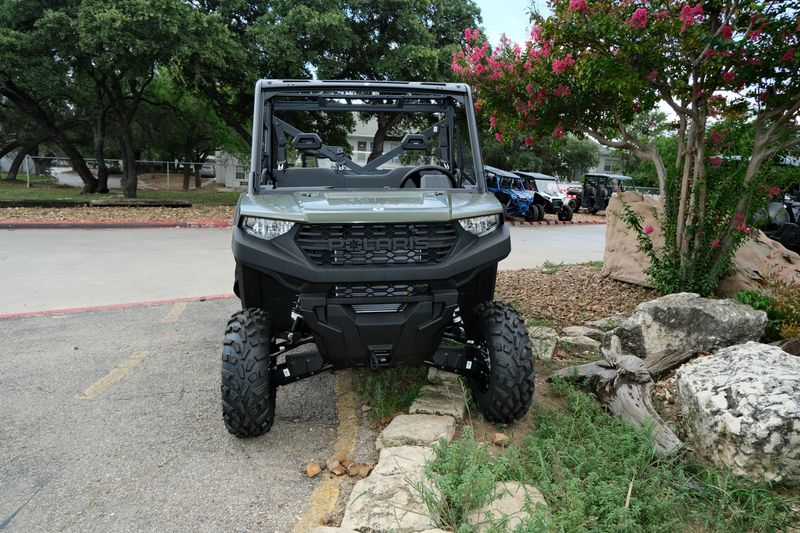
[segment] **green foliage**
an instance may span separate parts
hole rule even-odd
[[[598,143],[569,134],[563,140],[556,142],[541,140],[528,146],[523,140],[506,142],[498,142],[492,134],[486,129],[483,133],[481,143],[484,163],[502,169],[538,172],[557,177],[564,180],[572,180],[579,176],[598,163],[599,159]],[[484,116],[485,121],[489,118]]]
[[[566,266],[564,262],[554,263],[546,259],[540,268],[541,272],[545,274],[553,274],[559,271]]]
[[[780,339],[780,329],[783,316],[775,307],[775,302],[771,296],[757,291],[747,291],[743,290],[736,293],[733,298],[741,303],[753,307],[754,309],[766,312],[768,320],[764,335],[764,341],[769,342]]]
[[[800,104],[799,36],[793,0],[764,3],[699,2],[693,5],[662,0],[644,4],[609,0],[551,2],[552,14],[546,17],[534,11],[532,39],[523,43],[504,42],[493,50],[483,36],[470,29],[467,46],[453,57],[453,70],[475,87],[477,110],[490,117],[491,131],[497,138],[558,139],[569,133],[587,135],[607,146],[628,151],[644,162],[639,166],[624,160],[626,167],[651,183],[656,177],[664,204],[660,219],[665,246],[647,250],[654,265],[650,271],[661,291],[695,290],[710,295],[729,266],[733,253],[751,230],[745,222],[778,177],[771,167],[775,156],[791,153],[800,145],[800,128],[797,123]],[[668,126],[656,106],[662,101],[668,103],[678,120]]]
[[[467,432],[454,443],[436,445],[436,459],[426,468],[429,478],[443,496],[438,500],[430,490],[422,492],[430,508],[442,525],[457,531],[471,531],[464,523],[466,510],[485,501],[493,480],[513,480],[537,486],[549,506],[535,509],[520,529],[524,531],[670,532],[675,531],[781,531],[798,518],[791,506],[800,503],[797,497],[785,496],[766,483],[755,484],[725,471],[696,464],[687,453],[665,457],[656,456],[648,431],[635,429],[629,424],[606,413],[595,400],[562,381],[555,381],[553,391],[565,399],[566,411],[536,407],[536,430],[527,437],[521,450],[511,446],[506,455],[494,457]]]
[[[357,372],[356,390],[362,397],[365,404],[371,408],[370,415],[377,420],[394,415],[410,406],[417,397],[422,386],[426,385],[427,367],[423,365],[414,367],[401,367],[376,370],[368,369],[362,369]]]

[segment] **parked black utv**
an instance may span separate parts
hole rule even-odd
[[[800,254],[800,202],[773,202],[767,206],[765,215],[766,221],[763,231],[766,236],[780,243],[786,248]]]
[[[622,175],[605,173],[590,173],[585,175],[580,205],[592,214],[605,210],[613,193],[631,190],[636,190],[631,177]]]

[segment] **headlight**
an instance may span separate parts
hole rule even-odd
[[[246,233],[267,240],[271,240],[288,232],[293,227],[294,223],[289,221],[271,219],[254,217],[243,217],[242,226]]]
[[[463,229],[477,236],[482,236],[491,232],[499,225],[499,215],[495,214],[491,215],[461,219],[458,220]]]

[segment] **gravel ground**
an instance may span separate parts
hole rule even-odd
[[[584,211],[573,215],[572,222],[597,222],[599,221],[604,222],[606,217],[605,216],[605,212],[601,212],[597,214],[593,215],[588,213]],[[544,220],[552,222],[558,220],[557,215],[547,214]],[[525,219],[519,218],[514,218],[513,220],[519,223],[523,223]]]
[[[567,326],[583,324],[585,321],[615,314],[630,314],[639,303],[656,297],[656,292],[632,285],[616,281],[603,277],[599,269],[591,266],[572,265],[554,268],[555,272],[546,273],[539,269],[527,269],[498,272],[496,299],[504,300],[512,303],[528,322],[541,321],[560,329]]]
[[[173,221],[177,222],[190,221],[227,220],[232,219],[234,206],[196,206],[189,208],[182,208],[144,207],[140,208],[124,207],[91,207],[69,208],[0,208],[0,221],[51,222],[55,221],[72,222],[118,222],[123,221],[138,222],[161,221]]]

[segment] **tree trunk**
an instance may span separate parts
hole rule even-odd
[[[18,140],[14,140],[5,145],[0,148],[0,160],[13,150],[22,145],[22,143]]]
[[[378,126],[373,138],[373,146],[366,162],[370,162],[379,157],[383,154],[386,136],[391,129],[401,121],[401,114],[397,113],[389,115],[382,113],[377,113],[376,118]]]
[[[202,164],[199,163],[194,165],[195,179],[195,188],[197,189],[201,189],[202,187],[202,181],[201,176]]]
[[[132,135],[128,127],[121,125],[123,131],[120,137],[120,143],[122,148],[123,158],[123,168],[122,189],[124,197],[133,198],[137,197],[138,177],[136,166],[136,158],[133,144]]]
[[[23,145],[17,153],[9,169],[9,171],[5,179],[9,181],[13,181],[16,180],[17,175],[27,155],[35,149],[42,141],[42,137],[38,137],[29,141],[29,142]]]
[[[640,428],[650,427],[656,452],[660,454],[668,454],[678,448],[682,443],[657,412],[651,403],[651,394],[654,383],[644,360],[631,355],[622,355],[621,344],[617,336],[612,336],[610,349],[602,349],[606,359],[583,365],[570,367],[558,371],[553,375],[563,378],[576,377],[586,379],[594,387],[599,400],[614,414]]]
[[[94,143],[95,155],[97,166],[97,174],[98,186],[96,192],[105,194],[109,192],[108,187],[108,168],[105,159],[105,144],[106,124],[105,111],[101,111],[94,129]]]
[[[0,90],[0,94],[4,95],[12,102],[26,115],[35,121],[55,142],[63,151],[69,160],[72,166],[78,173],[84,183],[83,192],[94,192],[97,187],[97,181],[89,169],[83,157],[72,142],[70,142],[63,130],[59,128],[33,98],[11,82],[7,80]]]

